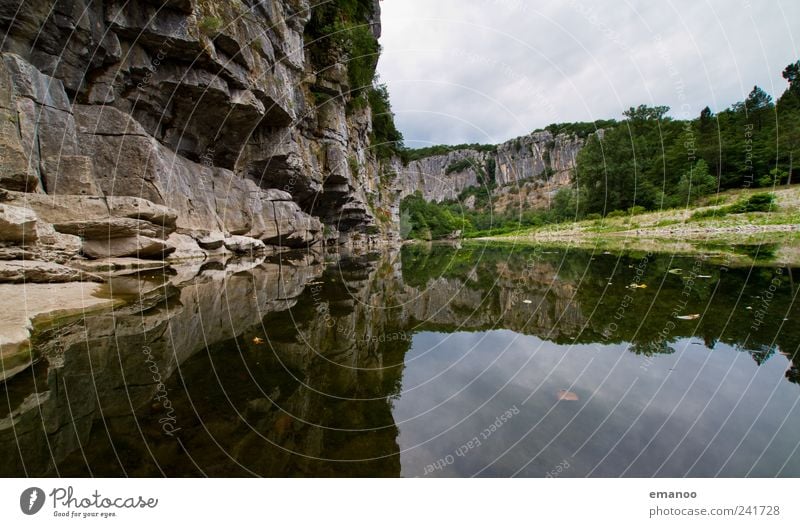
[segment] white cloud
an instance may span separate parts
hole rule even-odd
[[[744,98],[756,83],[777,98],[785,88],[781,73],[785,65],[800,58],[800,3],[794,0],[733,2],[724,0],[648,2],[641,1],[583,0],[385,0],[381,2],[383,13],[383,54],[378,68],[383,82],[388,83],[398,124],[411,147],[427,143],[500,142],[554,122],[618,118],[624,109],[640,104],[666,104],[673,108],[673,115],[680,117],[682,107],[696,115],[706,104],[716,111]]]

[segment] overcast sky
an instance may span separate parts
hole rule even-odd
[[[545,0],[382,0],[383,50],[378,69],[382,81],[388,84],[397,121],[409,147],[469,142],[498,143],[555,122],[584,121],[620,117],[623,110],[639,104],[670,105],[674,117],[696,116],[706,104],[715,112],[743,99],[756,83],[776,98],[787,86],[780,75],[785,65],[800,58],[800,0],[697,0],[693,1]]]

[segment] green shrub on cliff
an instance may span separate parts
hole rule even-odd
[[[371,87],[367,94],[372,116],[372,124],[371,145],[378,159],[386,159],[394,155],[399,155],[403,149],[403,137],[400,131],[396,128],[387,86],[380,84]]]
[[[351,92],[354,97],[371,86],[380,51],[380,46],[371,29],[370,19],[373,14],[373,2],[369,0],[332,0],[319,3],[312,8],[311,17],[305,28],[305,40],[310,53],[312,63],[319,72],[329,68],[337,61],[342,60],[346,61]]]

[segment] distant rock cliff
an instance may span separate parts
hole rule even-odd
[[[492,178],[500,188],[495,191],[500,196],[510,193],[509,187],[526,187],[526,197],[529,193],[531,204],[535,206],[538,198],[543,198],[569,183],[576,163],[576,157],[584,143],[584,139],[564,134],[553,136],[549,131],[540,131],[497,145],[493,151],[470,149],[461,149],[412,161],[399,171],[399,185],[402,198],[419,191],[427,201],[454,200],[466,188],[475,187]]]
[[[229,1],[171,0],[166,2],[61,0],[55,2],[15,0],[0,4],[0,29],[4,34],[0,71],[0,200],[7,202],[0,212],[0,260],[39,260],[61,264],[85,258],[127,257],[182,259],[224,252],[249,252],[302,247],[317,244],[367,244],[394,239],[396,228],[396,195],[381,188],[382,167],[370,149],[372,119],[369,105],[352,105],[346,53],[322,45],[322,59],[310,60],[305,31],[313,14],[308,0]],[[378,0],[364,19],[376,36],[380,33]]]

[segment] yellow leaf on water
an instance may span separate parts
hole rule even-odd
[[[254,337],[252,341],[254,344],[259,345],[264,343],[264,341],[262,338],[258,337]]]
[[[579,397],[576,393],[566,390],[559,390],[558,395],[558,400],[569,401],[578,401]]]

